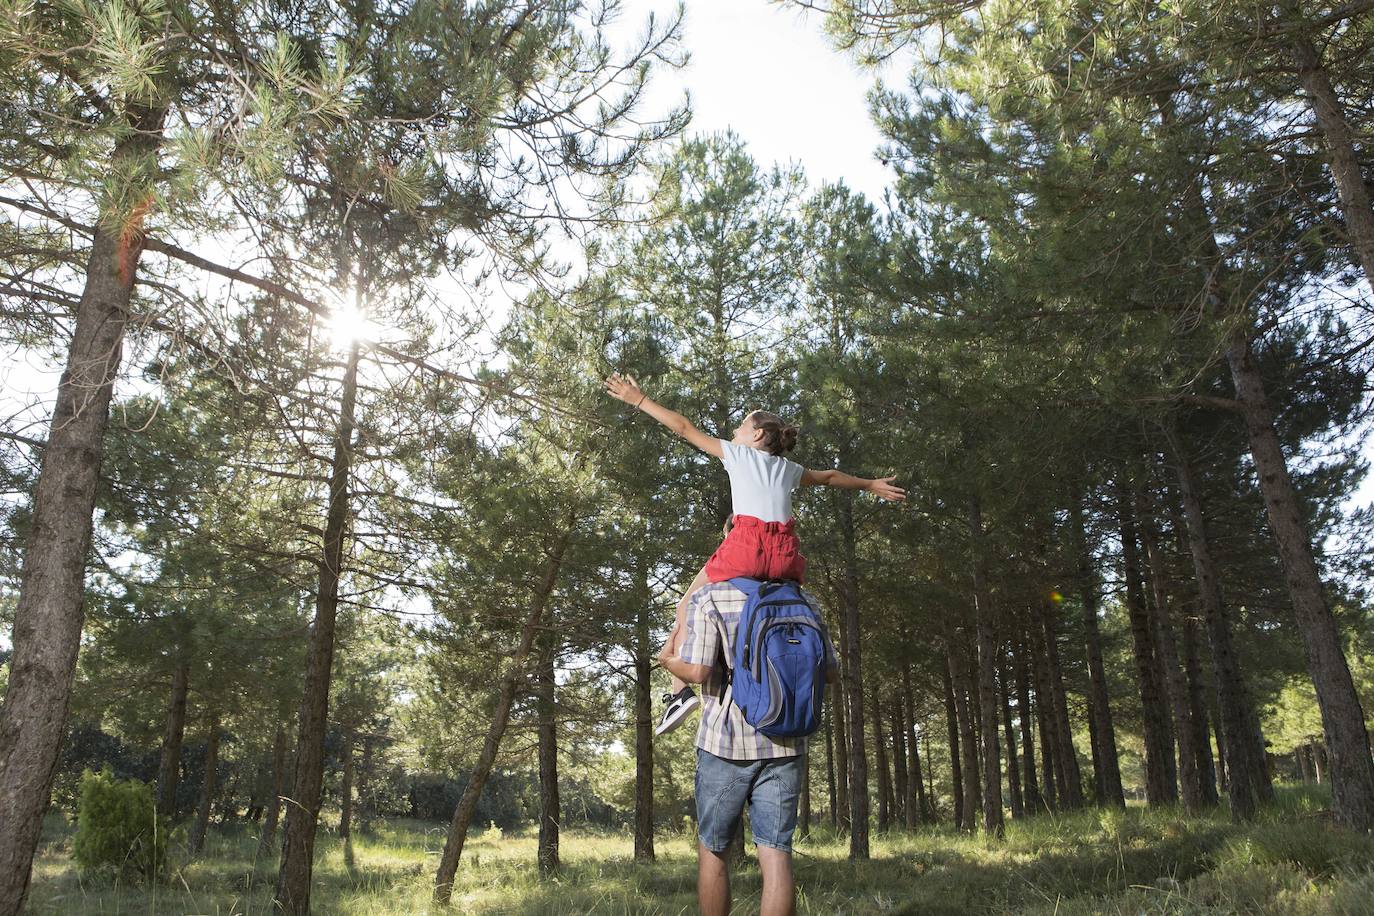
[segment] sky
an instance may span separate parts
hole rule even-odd
[[[645,111],[661,110],[689,90],[693,112],[690,131],[705,132],[734,129],[762,165],[791,161],[801,163],[813,183],[841,180],[877,201],[891,174],[873,155],[883,141],[869,118],[865,95],[880,76],[890,84],[904,81],[899,64],[888,65],[880,74],[858,67],[848,56],[834,50],[826,38],[820,15],[760,0],[688,0],[683,41],[691,59],[683,70],[656,74]],[[650,12],[670,16],[676,4],[667,0],[625,0],[619,30],[637,31]]]

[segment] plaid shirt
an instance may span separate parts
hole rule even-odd
[[[772,738],[761,734],[746,722],[740,709],[732,701],[729,666],[732,646],[740,618],[747,602],[746,594],[727,581],[708,584],[693,593],[686,612],[685,630],[678,656],[687,663],[711,666],[711,673],[702,685],[701,718],[696,741],[697,746],[718,757],[735,760],[755,760],[795,756],[805,752],[806,738]],[[837,667],[835,652],[827,630],[823,628],[827,658],[827,671]],[[820,616],[815,600],[803,591],[806,599]]]

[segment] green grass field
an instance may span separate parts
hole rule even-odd
[[[1282,787],[1279,806],[1254,825],[1233,828],[1222,811],[1210,818],[1189,819],[1180,811],[1091,811],[1010,824],[1005,842],[995,843],[941,829],[875,837],[873,861],[854,865],[847,860],[847,840],[822,830],[798,844],[799,912],[806,914],[1142,914],[1167,913],[1252,914],[1374,914],[1374,840],[1331,827],[1323,814],[1324,792],[1307,787]],[[695,912],[693,839],[685,834],[658,836],[658,862],[636,865],[628,836],[565,831],[562,847],[564,867],[557,877],[541,881],[534,866],[535,838],[524,834],[477,833],[467,845],[450,914],[678,914]],[[268,914],[276,862],[254,863],[255,835],[239,826],[213,831],[204,856],[191,863],[174,851],[171,877],[155,885],[135,885],[79,874],[69,855],[72,829],[60,816],[53,816],[36,864],[29,911],[35,914]],[[352,868],[335,836],[323,830],[318,848],[314,912],[333,914],[419,914],[436,912],[429,901],[433,871],[444,836],[443,825],[397,820],[380,823],[373,834],[355,839]],[[758,912],[758,870],[746,864],[735,881],[736,913]]]

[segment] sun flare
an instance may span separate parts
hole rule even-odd
[[[353,290],[345,290],[337,297],[334,309],[327,323],[328,336],[333,346],[344,349],[356,342],[365,343],[378,341],[381,327],[369,318],[365,305]]]

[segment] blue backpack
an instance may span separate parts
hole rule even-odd
[[[748,596],[731,649],[733,702],[741,709],[746,722],[763,734],[777,739],[806,736],[818,730],[824,694],[827,653],[823,621],[801,593],[798,582],[734,577],[730,582]]]

